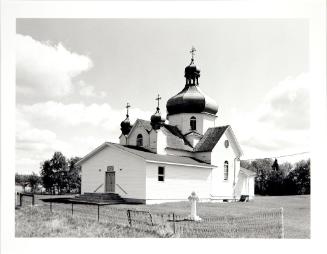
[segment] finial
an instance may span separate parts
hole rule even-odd
[[[159,106],[159,101],[163,98],[161,98],[159,94],[158,95],[157,97],[158,98],[154,99],[158,101],[157,110],[158,113],[160,109]]]
[[[195,52],[196,50],[194,46],[193,45],[190,52],[192,57],[191,60],[191,64],[194,63],[194,58]]]
[[[131,107],[129,103],[128,104],[128,101],[126,106],[127,112],[126,117],[129,117],[129,107]]]

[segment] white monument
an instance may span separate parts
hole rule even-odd
[[[199,199],[195,192],[193,191],[189,197],[188,198],[189,202],[190,200],[191,206],[191,213],[188,217],[189,220],[197,221],[201,221],[202,220],[198,215],[197,217],[196,210],[196,204],[198,200],[199,202]]]

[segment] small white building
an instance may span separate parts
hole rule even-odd
[[[218,107],[215,101],[206,95],[200,90],[198,80],[201,72],[195,67],[193,57],[191,63],[185,69],[186,84],[182,91],[168,100],[167,105],[167,121],[161,117],[159,106],[160,97],[158,96],[158,106],[156,111],[149,121],[138,119],[132,126],[129,120],[128,109],[129,105],[127,105],[127,117],[121,124],[120,144],[106,142],[88,154],[78,162],[82,169],[82,176],[81,189],[82,193],[93,192],[103,193],[108,192],[115,192],[128,201],[144,203],[157,203],[186,200],[192,191],[195,191],[201,201],[218,201],[239,199],[241,195],[248,195],[251,200],[254,196],[254,181],[255,173],[240,167],[241,148],[230,126],[217,126],[217,117]]]

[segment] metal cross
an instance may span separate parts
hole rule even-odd
[[[157,97],[158,98],[154,99],[158,101],[158,106],[157,106],[159,109],[159,101],[163,98],[161,98],[159,94],[158,95]]]
[[[128,117],[129,113],[129,107],[131,107],[129,103],[127,102],[126,108],[127,110],[127,114],[126,114]]]
[[[193,45],[192,48],[190,52],[192,56],[192,60],[194,60],[195,51],[196,51],[195,47]]]

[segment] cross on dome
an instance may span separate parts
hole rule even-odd
[[[158,98],[154,99],[158,101],[157,110],[158,112],[160,108],[159,107],[159,103],[162,98],[161,98],[159,94],[158,95],[157,97]]]
[[[193,45],[190,52],[192,57],[191,60],[191,64],[194,63],[194,57],[196,50],[194,46]]]
[[[127,112],[126,116],[129,117],[129,108],[131,107],[129,103],[127,102],[126,108]]]

